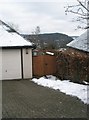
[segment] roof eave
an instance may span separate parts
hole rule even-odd
[[[0,48],[5,49],[15,49],[24,48],[28,48],[35,49],[37,47],[34,45],[30,46],[26,45],[27,46],[0,46]]]
[[[71,46],[66,46],[69,48],[75,49],[76,50],[81,51],[85,53],[89,53],[89,51],[76,48]]]

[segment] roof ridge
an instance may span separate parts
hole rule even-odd
[[[32,43],[29,41],[28,41],[25,39],[16,31],[7,24],[1,20],[0,21],[0,26],[1,24],[0,30],[0,34],[1,32],[0,37],[0,47],[33,47]],[[13,33],[12,35],[11,31],[8,30],[14,30],[12,31]]]
[[[16,30],[6,23],[4,21],[0,20],[0,23],[4,25],[10,29],[11,30],[7,32],[10,32],[12,31],[20,35],[20,33],[16,31]]]

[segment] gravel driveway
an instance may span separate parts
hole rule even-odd
[[[14,81],[2,81],[2,114],[3,118],[64,118],[62,117],[69,118],[86,118],[87,116],[87,106],[80,101],[80,100],[75,97],[68,96],[58,91],[51,89],[40,86],[39,86],[31,81],[29,80],[24,80],[16,81],[12,80]]]

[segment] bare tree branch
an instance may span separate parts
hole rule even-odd
[[[78,15],[85,16],[87,15],[85,14],[84,14],[74,11],[70,10],[66,12],[70,12]]]
[[[89,4],[89,0],[84,0],[80,1],[82,0],[77,0],[78,4],[74,5],[69,5],[65,7],[65,12],[67,16],[67,12],[68,14],[69,12],[74,14],[78,16],[79,17],[75,20],[78,22],[79,22],[83,23],[82,25],[81,23],[81,27],[79,25],[78,28],[88,28],[89,28],[89,24],[88,26],[87,22],[89,22],[89,10],[88,6]],[[86,27],[82,27],[83,25],[84,23],[85,24],[86,22]],[[74,19],[73,21],[75,22]],[[83,21],[84,21],[85,22],[83,22]]]
[[[81,3],[83,2],[81,2],[78,0],[77,0],[81,6],[87,10],[89,12],[88,8],[84,5]]]

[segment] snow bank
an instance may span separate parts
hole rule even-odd
[[[66,80],[62,81],[53,76],[49,76],[51,75],[47,76],[48,78],[48,79],[44,77],[42,77],[38,79],[36,78],[32,79],[33,82],[38,84],[39,85],[46,87],[53,88],[51,89],[59,90],[67,95],[75,96],[82,100],[85,104],[89,104],[89,96],[88,98],[87,94],[89,91],[89,86],[88,85],[84,85],[71,82],[68,80]]]

